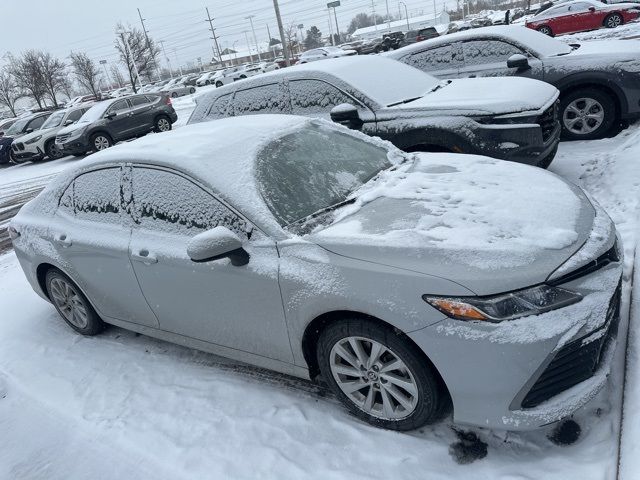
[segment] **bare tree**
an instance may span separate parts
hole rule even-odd
[[[98,95],[99,87],[99,82],[101,73],[96,63],[84,52],[70,53],[71,65],[76,78],[81,86],[88,90],[92,94],[96,96]]]
[[[66,65],[59,59],[47,52],[41,51],[38,55],[43,85],[43,88],[46,94],[52,101],[55,107],[59,107],[57,100],[56,95],[61,89],[66,73]]]
[[[151,79],[153,71],[156,67],[159,54],[159,50],[152,38],[147,39],[143,31],[133,27],[126,28],[121,24],[116,25],[116,38],[114,42],[114,46],[119,53],[122,63],[126,66],[134,93],[137,92],[136,66],[139,76]]]
[[[126,82],[124,77],[121,71],[118,67],[117,65],[110,65],[110,70],[111,76],[113,79],[119,86],[123,86]]]
[[[8,108],[13,116],[16,116],[15,109],[16,101],[24,95],[17,86],[15,79],[10,72],[8,68],[5,67],[0,70],[0,103]]]
[[[292,51],[299,48],[299,41],[297,33],[298,32],[297,28],[297,24],[294,22],[284,28],[285,37],[287,44]]]
[[[68,99],[72,99],[75,95],[76,97],[74,86],[72,79],[68,76],[64,76],[63,80],[60,86],[62,92],[66,95]]]
[[[39,52],[35,50],[28,50],[22,54],[22,56],[18,58],[12,56],[8,56],[9,62],[9,71],[12,75],[18,88],[35,100],[39,108],[46,106],[45,97],[46,92],[40,64]]]

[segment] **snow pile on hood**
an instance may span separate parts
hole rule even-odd
[[[559,250],[574,244],[579,238],[576,226],[584,200],[580,191],[553,174],[536,168],[477,156],[446,154],[419,154],[413,164],[404,165],[394,171],[389,171],[376,181],[364,186],[354,204],[339,210],[330,226],[313,234],[319,239],[334,239],[347,238],[351,241],[377,246],[420,247],[430,246],[452,251],[481,253],[494,251],[508,254],[513,265],[530,263],[541,250]],[[402,200],[406,208],[389,224],[379,221],[394,200]]]

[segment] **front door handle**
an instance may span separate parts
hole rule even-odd
[[[131,258],[136,261],[149,265],[157,263],[158,261],[157,257],[149,252],[149,251],[145,249],[141,249],[136,253],[131,253]]]
[[[72,245],[72,241],[71,240],[67,235],[62,233],[63,234],[59,234],[55,235],[54,239],[55,243],[56,243],[66,248],[70,247]]]

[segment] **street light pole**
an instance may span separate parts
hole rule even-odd
[[[170,74],[170,78],[173,79],[173,73],[170,60],[166,53],[164,46],[164,41],[161,40],[159,43],[160,43],[162,51],[166,61],[169,68]]]
[[[253,63],[253,57],[251,51],[251,47],[249,41],[248,36],[246,31],[242,32],[244,33],[245,39],[249,53],[251,62]]]
[[[258,59],[260,61],[262,61],[260,51],[255,32],[254,25],[252,20],[254,16],[255,15],[250,15],[246,17],[245,18],[245,19],[249,19],[250,21],[253,37],[254,42],[256,46]]]
[[[108,83],[108,86],[110,86],[112,82],[111,81],[108,74],[106,66],[107,62],[106,60],[100,60],[99,64],[100,63],[103,66],[105,74],[105,78]]]
[[[436,25],[437,17],[436,0],[433,0],[434,19],[433,23],[434,27]]]
[[[337,21],[336,7],[334,6],[333,8],[334,16],[336,27],[336,31],[338,42],[339,44],[341,40],[340,34],[338,20]]]
[[[390,16],[388,0],[385,0],[386,4],[387,21],[387,25],[388,33],[390,30]]]
[[[407,31],[411,30],[410,29],[410,25],[408,11],[406,3],[402,1],[399,1],[399,6],[402,5],[404,6],[406,19],[407,27]]]

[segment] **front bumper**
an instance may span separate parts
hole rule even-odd
[[[614,262],[594,272],[567,282],[563,286],[584,295],[579,303],[543,314],[495,324],[486,324],[482,322],[464,322],[448,319],[408,335],[427,353],[445,381],[454,405],[454,419],[456,423],[503,430],[531,430],[556,422],[572,414],[594,397],[606,384],[617,342],[618,305],[620,293],[621,262]],[[462,352],[457,359],[452,359],[451,352]]]
[[[12,145],[12,154],[15,159],[19,161],[39,161],[44,159],[45,155],[41,148],[36,145],[28,145],[21,142],[14,142]]]
[[[60,142],[56,139],[56,147],[61,151],[63,155],[81,155],[86,153],[90,151],[91,149],[88,137],[84,134],[78,137],[70,139]]]

